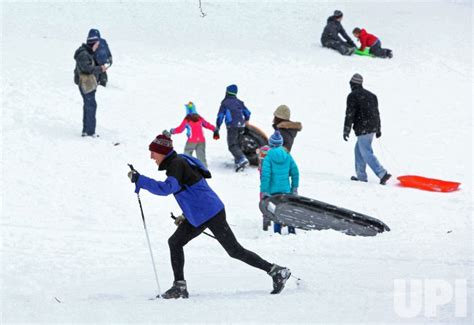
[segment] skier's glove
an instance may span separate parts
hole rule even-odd
[[[344,133],[343,136],[344,141],[348,141],[349,135],[350,134]]]
[[[216,128],[213,135],[213,139],[216,140],[220,139],[219,130],[217,129]]]
[[[175,134],[174,130],[175,131],[174,127],[173,129],[172,127],[169,131],[169,133],[173,135],[174,134]]]
[[[180,214],[182,215],[179,215],[179,216],[175,218],[174,222],[176,226],[179,226],[183,221],[184,223],[185,219],[184,215]]]
[[[381,131],[378,131],[376,134],[376,138],[380,138],[382,134]]]
[[[132,183],[136,183],[137,182],[140,175],[137,171],[129,171],[128,174],[128,176]]]
[[[268,193],[262,193],[262,200],[263,200],[270,197],[270,194]]]

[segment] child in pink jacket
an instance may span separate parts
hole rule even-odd
[[[177,127],[170,130],[170,134],[177,134],[182,133],[186,128],[186,132],[188,139],[185,146],[184,153],[190,155],[195,151],[198,159],[207,167],[206,154],[205,138],[203,132],[203,127],[213,131],[215,130],[215,126],[208,122],[198,114],[195,106],[193,102],[189,102],[189,103],[185,105],[186,109],[186,115],[181,124]]]

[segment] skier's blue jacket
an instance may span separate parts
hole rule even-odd
[[[218,214],[224,207],[224,205],[217,195],[209,186],[205,178],[210,178],[211,176],[209,172],[200,161],[193,157],[182,154],[178,155],[174,150],[159,164],[159,170],[166,170],[167,178],[163,181],[159,181],[140,175],[136,183],[136,194],[142,188],[147,190],[153,194],[163,196],[173,194],[185,217],[193,227],[198,227]]]
[[[225,118],[226,127],[245,127],[245,122],[250,119],[251,112],[247,108],[242,101],[238,99],[235,95],[227,94],[221,103],[216,122],[217,129],[218,127],[219,129]]]

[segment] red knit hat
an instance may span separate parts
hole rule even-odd
[[[173,144],[171,138],[171,134],[167,131],[163,131],[163,133],[159,135],[151,142],[149,146],[149,150],[160,154],[166,155],[172,151],[173,151]]]

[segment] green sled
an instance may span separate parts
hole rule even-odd
[[[362,51],[358,49],[357,48],[354,52],[354,54],[362,56],[375,57],[373,54],[369,53],[370,49],[370,48],[367,47]]]

